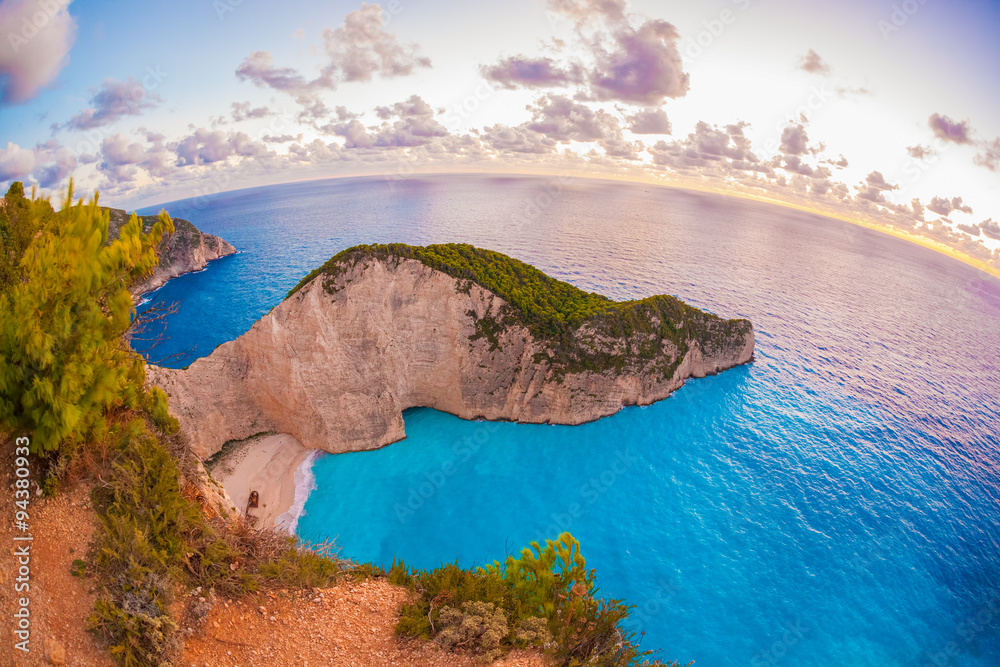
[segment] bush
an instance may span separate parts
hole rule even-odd
[[[174,635],[176,624],[166,614],[173,586],[199,587],[233,596],[268,587],[308,588],[329,586],[343,570],[329,543],[316,546],[297,544],[296,540],[271,530],[258,530],[244,521],[210,521],[196,501],[185,494],[186,483],[180,466],[150,422],[138,416],[110,428],[114,454],[106,484],[96,488],[93,495],[100,522],[87,563],[75,569],[94,574],[100,595],[88,625],[103,640],[122,665],[167,665],[179,643]]]
[[[96,194],[88,204],[72,204],[72,186],[62,209],[52,214],[45,199],[12,206],[24,220],[16,226],[36,231],[26,247],[16,244],[13,250],[22,249],[15,277],[0,293],[0,429],[10,434],[32,433],[32,450],[37,454],[102,438],[106,429],[108,411],[117,407],[138,408],[145,378],[143,358],[130,349],[126,337],[136,312],[128,286],[154,269],[157,260],[155,248],[164,234],[174,231],[166,212],[147,234],[134,215],[121,229],[119,238],[108,244],[108,214],[98,206]]]
[[[439,626],[435,640],[447,650],[465,648],[482,655],[484,660],[491,662],[505,653],[500,647],[509,634],[509,629],[506,614],[493,603],[475,601],[462,603],[461,609],[448,606],[442,608],[438,616]]]
[[[405,583],[418,594],[413,601],[403,606],[396,630],[399,635],[432,639],[449,648],[465,648],[491,659],[514,647],[548,648],[561,665],[593,665],[597,667],[620,667],[662,664],[648,662],[649,652],[639,651],[632,634],[624,629],[631,608],[618,600],[597,600],[593,569],[588,571],[577,540],[564,532],[556,541],[547,541],[544,549],[534,542],[516,558],[510,555],[503,564],[496,562],[484,568],[464,569],[455,564],[409,573],[401,562],[389,570],[390,581]]]

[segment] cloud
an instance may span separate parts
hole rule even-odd
[[[274,114],[268,108],[263,106],[257,107],[253,107],[249,101],[244,102],[232,102],[232,118],[233,122],[240,122],[249,119],[261,118]]]
[[[321,77],[333,81],[369,81],[376,73],[385,78],[409,75],[416,67],[431,67],[430,59],[419,55],[415,46],[405,47],[398,42],[394,34],[386,31],[383,11],[378,4],[363,4],[360,9],[347,15],[344,24],[336,29],[326,28],[322,33],[330,62],[323,70]]]
[[[494,65],[481,68],[484,76],[509,88],[526,87],[531,88],[581,86],[577,97],[603,101],[613,100],[643,106],[658,106],[668,99],[685,96],[689,89],[689,75],[683,71],[682,60],[678,49],[679,33],[673,25],[663,20],[647,20],[636,27],[625,17],[625,0],[549,0],[550,11],[571,18],[577,26],[575,48],[568,47],[563,40],[554,40],[556,49],[567,52],[568,64],[561,65],[549,57],[532,58],[525,56],[508,57]]]
[[[976,155],[974,159],[975,164],[985,167],[993,171],[1000,171],[1000,138],[996,138],[991,142],[983,142],[980,144],[981,152]]]
[[[578,64],[562,67],[550,58],[529,59],[520,55],[503,59],[497,65],[481,67],[481,72],[486,79],[496,82],[509,89],[521,87],[531,88],[544,87],[562,87],[572,84],[579,84],[583,79],[582,69]]]
[[[597,142],[608,156],[632,160],[638,159],[638,151],[643,150],[643,144],[636,142],[629,142],[624,139],[621,125],[616,117],[601,109],[595,110],[584,104],[575,102],[564,96],[556,95],[546,95],[536,100],[535,104],[527,107],[532,113],[532,120],[525,124],[526,129],[546,136],[560,142],[578,141],[583,142]]]
[[[266,51],[254,51],[237,67],[236,74],[240,80],[249,81],[260,87],[273,89],[290,94],[303,108],[300,118],[304,120],[316,120],[327,116],[328,110],[319,97],[322,92],[336,89],[341,83],[371,81],[376,74],[383,78],[407,76],[417,67],[430,67],[430,60],[418,54],[417,47],[400,45],[394,34],[385,30],[384,13],[379,5],[362,3],[361,8],[347,15],[343,24],[336,29],[326,28],[322,33],[327,59],[316,78],[308,79],[292,67],[275,67],[272,55]]]
[[[558,141],[579,141],[584,142],[597,141],[621,136],[621,128],[617,119],[603,110],[594,111],[586,105],[574,102],[567,97],[556,95],[547,95],[538,99],[534,105],[528,107],[533,117],[526,127],[532,131],[544,134]]]
[[[935,196],[925,208],[941,216],[948,216],[951,212],[956,211],[963,212],[971,215],[973,212],[972,208],[964,205],[962,197],[955,197],[950,200],[941,197]]]
[[[780,149],[783,153],[791,155],[801,155],[809,152],[808,143],[808,136],[802,124],[788,126],[782,131]]]
[[[991,218],[980,223],[978,227],[982,230],[983,234],[992,239],[996,240],[1000,240],[1000,225]]]
[[[375,139],[367,133],[367,128],[358,119],[353,119],[334,129],[333,133],[344,137],[345,141],[344,148],[372,148],[375,144]]]
[[[880,204],[888,203],[882,194],[886,191],[898,190],[899,186],[887,182],[881,172],[877,171],[872,171],[868,175],[863,183],[858,187],[859,191],[856,198]]]
[[[830,72],[830,67],[814,50],[810,49],[808,53],[800,58],[799,68],[807,72],[815,74],[826,74]]]
[[[68,55],[75,39],[76,21],[67,11],[71,0],[49,0],[45,3],[34,0],[10,0],[0,5],[0,92],[0,107],[21,104],[37,96],[40,90],[52,82],[69,60]]]
[[[311,95],[317,83],[307,81],[302,75],[292,68],[284,67],[274,67],[273,62],[273,57],[268,51],[253,51],[240,65],[236,71],[237,77],[242,80],[248,80],[261,87],[267,87],[289,93],[296,97],[307,94]]]
[[[395,103],[391,106],[382,106],[376,107],[375,112],[378,117],[382,119],[390,119],[394,117],[406,118],[409,117],[420,117],[424,118],[434,116],[434,109],[428,104],[418,95],[414,94],[405,101]]]
[[[595,48],[595,69],[590,73],[591,94],[598,99],[619,101],[645,105],[659,105],[667,98],[683,97],[689,90],[689,75],[683,71],[681,57],[677,47],[679,35],[674,25],[662,20],[648,20],[637,29],[625,24],[615,32],[613,48],[608,52],[599,46]]]
[[[788,154],[781,157],[783,163],[782,168],[790,172],[804,176],[814,176],[816,170],[811,166],[803,162],[801,156],[794,154]],[[829,171],[825,171],[825,175],[829,175]],[[775,166],[779,166],[777,163]]]
[[[383,121],[381,125],[368,127],[342,107],[338,107],[338,114],[343,118],[342,122],[325,126],[323,130],[328,133],[345,137],[344,149],[401,148],[418,147],[428,145],[434,140],[448,135],[448,130],[435,120],[433,108],[417,95],[413,95],[406,100],[389,106],[376,107],[375,113]]]
[[[553,138],[528,130],[524,127],[513,127],[497,124],[492,126],[484,128],[482,132],[482,140],[496,151],[532,154],[543,154],[555,152],[557,143]]]
[[[9,141],[6,148],[0,148],[0,182],[18,180],[33,180],[44,188],[51,188],[60,184],[77,167],[77,157],[70,151],[61,145],[53,138],[30,149],[21,148],[18,144]]]
[[[157,94],[148,92],[143,83],[130,77],[125,81],[119,81],[109,77],[104,80],[100,87],[92,96],[90,100],[91,107],[82,110],[63,125],[61,129],[87,130],[111,124],[126,116],[138,116],[145,110],[155,107],[162,100]]]
[[[916,159],[922,159],[937,155],[937,151],[932,148],[918,144],[916,145],[907,147],[907,151],[910,156]]]
[[[191,135],[171,144],[170,148],[177,154],[177,166],[202,165],[222,161],[231,156],[255,157],[268,154],[269,150],[261,144],[253,141],[248,135],[242,132],[227,133],[217,130],[209,130],[205,128],[198,128]]]
[[[325,134],[339,134],[339,129],[348,121],[358,118],[359,114],[350,112],[345,106],[339,105],[334,108],[333,113],[335,121],[316,127],[319,131]]]
[[[593,20],[615,23],[624,21],[627,4],[627,0],[548,0],[548,7],[550,11],[568,17],[579,25]]]
[[[872,171],[866,178],[865,182],[867,186],[883,191],[890,190],[896,190],[900,187],[897,185],[888,183],[880,171]]]
[[[705,172],[714,172],[718,175],[726,175],[736,172],[754,172],[771,173],[771,168],[761,162],[751,150],[750,142],[744,133],[745,123],[730,124],[722,128],[700,121],[696,125],[695,130],[684,139],[671,142],[659,141],[648,149],[654,164],[680,170],[697,170]]]
[[[971,129],[968,125],[968,121],[956,122],[945,116],[936,113],[929,117],[929,124],[935,135],[942,140],[959,144],[964,144],[971,143]]]
[[[968,234],[972,236],[980,236],[981,232],[980,227],[976,225],[971,225],[957,224],[956,226],[959,230]]]
[[[654,108],[647,108],[625,117],[629,123],[628,130],[635,134],[671,134],[672,128],[669,120],[666,114],[662,109]]]
[[[133,181],[138,174],[138,168],[143,168],[152,177],[166,177],[176,172],[176,154],[165,146],[163,135],[147,132],[146,137],[148,145],[129,140],[125,135],[119,133],[103,140],[101,147],[98,168],[111,182],[116,184]]]
[[[434,119],[434,110],[419,95],[413,95],[405,101],[393,104],[392,107],[378,107],[375,114],[386,120],[376,131],[374,145],[380,147],[407,147],[424,146],[436,138],[448,135],[448,130]]]

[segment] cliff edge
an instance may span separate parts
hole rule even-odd
[[[189,221],[178,218],[173,218],[175,230],[172,235],[164,237],[157,250],[159,260],[158,265],[147,279],[131,287],[132,295],[137,296],[159,288],[171,279],[187,273],[204,269],[209,261],[236,253],[236,249],[226,241],[216,236],[202,232]],[[129,221],[130,214],[120,209],[108,208],[109,218],[109,241],[118,238],[120,228]],[[157,216],[139,216],[144,232],[148,232],[157,220]]]
[[[666,295],[622,303],[580,290],[505,255],[460,244],[417,247],[396,244],[351,247],[306,277],[286,299],[244,334],[183,370],[149,367],[149,379],[164,389],[196,456],[207,458],[227,442],[269,431],[291,433],[307,447],[336,453],[377,448],[404,438],[403,409],[419,406],[431,407],[468,419],[509,420],[533,423],[579,424],[612,414],[627,405],[646,405],[666,397],[690,377],[703,377],[753,360],[754,332],[749,320],[718,318]]]

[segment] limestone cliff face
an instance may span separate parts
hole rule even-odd
[[[151,276],[144,281],[133,286],[131,292],[136,296],[157,289],[171,279],[187,273],[204,269],[208,262],[235,253],[236,249],[223,239],[200,231],[193,224],[186,220],[175,218],[173,222],[175,227],[175,233],[162,240],[158,249],[159,263]],[[108,209],[110,217],[109,224],[109,239],[117,238],[121,227],[129,221],[129,214],[119,209]],[[144,231],[148,231],[157,220],[157,216],[140,216]]]
[[[673,374],[663,373],[664,359],[631,358],[629,351],[645,341],[608,339],[582,325],[572,335],[593,349],[624,356],[620,370],[562,370],[554,367],[546,356],[546,347],[523,325],[509,324],[491,340],[477,333],[477,322],[502,315],[506,302],[477,284],[470,285],[413,259],[375,260],[350,266],[333,278],[318,276],[252,326],[250,332],[222,346],[184,371],[150,367],[150,379],[169,393],[171,406],[198,457],[208,457],[228,441],[267,431],[291,433],[306,446],[335,453],[377,448],[404,438],[403,409],[426,405],[467,419],[510,420],[534,423],[578,424],[612,414],[627,405],[644,405],[662,399],[682,385],[685,378],[705,376],[752,360],[754,349],[753,328],[747,320],[725,320],[690,309],[703,317],[711,337],[688,341],[685,355],[673,344],[664,346]]]

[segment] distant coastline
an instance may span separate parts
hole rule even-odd
[[[1000,279],[1000,268],[927,236],[912,233],[900,228],[865,220],[834,211],[738,191],[707,188],[697,183],[681,182],[666,183],[656,180],[617,178],[610,174],[598,173],[575,173],[571,176],[541,172],[501,172],[464,170],[459,172],[437,172],[417,173],[407,176],[405,180],[412,180],[422,178],[463,176],[520,177],[533,177],[557,182],[556,189],[561,188],[561,184],[575,180],[586,180],[649,186],[716,195],[778,206],[808,213],[855,225],[908,241],[955,259]],[[395,180],[396,175],[374,173],[370,174],[350,174],[284,181],[254,185],[218,193],[212,196],[225,195],[262,188],[330,180],[369,179]],[[155,211],[195,199],[203,199],[205,196],[193,196],[160,203],[137,206],[136,210]],[[185,213],[196,213],[189,206],[184,208]]]

